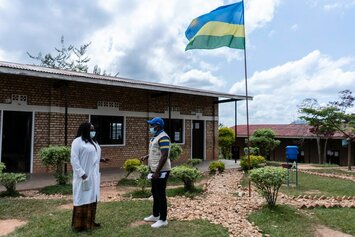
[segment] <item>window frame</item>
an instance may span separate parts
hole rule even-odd
[[[92,121],[92,117],[94,116],[101,117],[118,117],[122,118],[123,129],[122,130],[123,139],[122,140],[122,144],[103,144],[99,143],[100,146],[103,147],[121,147],[126,146],[126,116],[120,115],[101,115],[91,114],[89,120],[90,118],[90,122]]]
[[[169,135],[171,142],[171,143],[175,143],[181,145],[185,145],[185,119],[181,118],[171,118],[171,120],[181,120],[182,122],[182,134],[183,132],[181,142],[173,142],[173,140],[169,133],[168,132],[169,128],[167,123],[164,127],[165,132]],[[169,120],[169,118],[163,118],[164,122],[166,121],[164,120]]]

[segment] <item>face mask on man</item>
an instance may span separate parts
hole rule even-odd
[[[156,127],[150,127],[149,130],[150,134],[153,135],[156,133],[155,128]]]
[[[94,138],[96,134],[96,131],[90,131],[90,138]]]

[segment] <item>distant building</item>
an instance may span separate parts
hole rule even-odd
[[[309,131],[310,126],[305,124],[264,124],[260,125],[249,125],[250,137],[256,130],[264,128],[271,129],[276,133],[276,139],[281,141],[280,145],[270,154],[270,160],[275,161],[286,161],[286,157],[285,150],[286,146],[295,145],[299,147],[299,157],[298,155],[299,162],[312,163],[319,163],[317,147],[316,136]],[[328,140],[326,152],[327,156],[326,159],[327,163],[331,163],[343,165],[347,165],[347,147],[344,143],[344,138],[341,134],[337,133]],[[245,140],[247,137],[247,125],[237,125],[237,144],[240,148],[240,155],[244,155],[243,149],[246,147]],[[321,139],[321,152],[323,155],[325,139]],[[354,165],[354,147],[352,147],[353,152],[352,165]],[[232,127],[233,131],[234,127]]]
[[[85,121],[90,121],[95,125],[97,132],[97,138],[102,148],[102,157],[112,160],[108,163],[104,163],[101,167],[121,167],[125,160],[134,157],[139,157],[147,153],[149,138],[147,119],[158,116],[166,120],[166,130],[174,143],[181,144],[183,149],[182,160],[196,158],[211,160],[218,158],[218,110],[219,98],[227,98],[223,101],[245,100],[245,96],[239,96],[230,94],[171,85],[77,72],[6,62],[0,62],[0,161],[5,163],[8,171],[34,173],[40,173],[48,171],[40,161],[39,152],[41,148],[51,145],[70,145],[76,134],[79,124]]]

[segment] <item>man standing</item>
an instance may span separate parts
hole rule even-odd
[[[145,221],[150,222],[156,222],[150,227],[157,228],[168,225],[167,216],[167,208],[166,187],[167,181],[171,168],[171,163],[169,158],[170,148],[170,139],[166,132],[163,130],[164,126],[164,120],[158,117],[156,117],[151,120],[147,121],[150,126],[149,130],[152,136],[149,146],[149,154],[140,158],[142,161],[148,159],[148,165],[150,170],[149,179],[151,176],[151,189],[153,197],[153,214],[148,217],[144,218]]]

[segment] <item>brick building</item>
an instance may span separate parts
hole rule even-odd
[[[98,140],[102,148],[102,157],[112,160],[108,163],[104,163],[101,167],[121,167],[125,160],[134,157],[139,157],[147,153],[149,137],[146,120],[156,116],[164,118],[167,124],[165,129],[170,135],[173,142],[181,144],[183,149],[182,160],[197,158],[208,160],[217,159],[218,155],[217,139],[218,127],[218,108],[219,98],[226,98],[225,102],[245,99],[245,97],[230,94],[122,78],[52,69],[36,66],[4,62],[0,62],[0,161],[6,164],[8,171],[38,173],[47,172],[46,168],[41,163],[39,157],[39,150],[45,146],[70,144],[75,136],[79,124],[85,121],[91,121],[96,127]]]
[[[310,126],[303,124],[264,124],[262,125],[250,125],[249,130],[250,136],[257,130],[263,128],[272,129],[275,133],[275,139],[280,140],[281,144],[272,151],[269,158],[273,161],[286,161],[286,146],[299,146],[299,153],[298,158],[299,162],[310,163],[319,163],[318,156],[316,136],[310,132]],[[341,133],[337,133],[327,141],[326,155],[326,162],[346,166],[348,159],[348,148],[344,143],[344,138]],[[246,147],[245,140],[247,137],[247,129],[246,125],[238,125],[236,129],[237,131],[237,146],[241,148],[239,152],[241,156],[244,155],[243,149]],[[320,140],[321,144],[321,153],[323,159],[325,139],[324,138]],[[354,148],[352,145],[352,165],[354,165]],[[232,128],[234,132],[234,127],[232,127]]]

